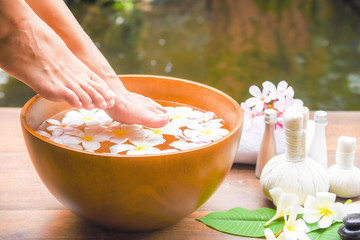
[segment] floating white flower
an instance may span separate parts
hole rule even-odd
[[[305,201],[304,206],[305,212],[302,218],[308,223],[313,223],[318,222],[318,228],[326,228],[330,226],[333,221],[341,222],[346,215],[346,211],[344,205],[341,203],[335,203],[336,198],[336,194],[325,192],[318,192],[315,197],[312,195],[308,195]]]
[[[138,155],[155,154],[160,152],[160,149],[153,147],[159,145],[165,142],[165,139],[157,138],[142,138],[144,139],[132,140],[128,140],[133,144],[117,144],[110,147],[110,152],[113,153],[117,153],[127,151],[125,155]]]
[[[215,141],[221,138],[229,133],[228,129],[222,128],[222,124],[214,121],[215,122],[210,122],[207,124],[189,124],[187,127],[190,129],[185,129],[183,133],[186,138],[193,142],[210,142]]]
[[[189,118],[192,118],[193,109],[188,107],[166,107],[167,111],[167,114],[170,116],[171,122],[172,123],[179,126],[180,127],[186,126],[189,122]]]
[[[81,135],[77,137],[80,141],[84,149],[85,150],[90,151],[94,151],[100,148],[101,146],[101,142],[107,141],[109,139],[111,132],[100,127],[86,127]]]
[[[206,122],[215,118],[215,113],[210,111],[204,112],[196,110],[193,110],[190,116],[191,119],[197,120],[201,122]],[[220,120],[222,119],[217,119]]]
[[[45,121],[49,123],[52,124],[45,129],[51,132],[53,136],[60,136],[64,134],[65,135],[73,135],[78,136],[82,132],[80,129],[76,128],[77,126],[72,124],[70,120],[69,122],[70,119],[66,118],[63,118],[61,122],[55,119],[49,119]]]
[[[128,139],[134,139],[142,137],[144,137],[146,133],[145,133],[143,128],[138,125],[130,125],[124,124],[120,124],[113,127],[111,129],[112,133],[113,133],[109,141],[117,144],[121,144],[127,140]]]
[[[107,115],[105,111],[98,109],[89,110],[83,109],[78,109],[80,110],[75,110],[67,112],[62,120],[68,122],[75,126],[79,126],[83,124],[86,124],[87,126],[98,125],[105,125],[111,123],[113,120]]]
[[[267,226],[273,221],[285,215],[291,214],[290,213],[292,208],[293,209],[298,203],[299,205],[299,200],[296,194],[283,192],[281,188],[274,188],[270,190],[269,191],[274,204],[277,207],[276,212],[273,218],[271,218],[267,223],[266,221],[265,226]],[[301,210],[300,206],[299,208],[299,212]]]
[[[179,141],[175,141],[169,144],[169,146],[173,147],[180,150],[187,150],[193,148],[199,147],[204,145],[207,143],[201,143],[189,142],[185,140],[180,139]]]
[[[169,123],[163,127],[159,128],[154,128],[144,129],[144,133],[145,133],[147,137],[152,138],[163,138],[163,135],[169,135],[178,136],[182,135],[182,131],[177,124],[174,124],[170,122],[171,123]]]
[[[36,131],[38,134],[52,141],[63,145],[81,150],[84,149],[79,145],[81,142],[81,141],[78,137],[67,135],[65,135],[53,136],[45,131],[41,130]]]

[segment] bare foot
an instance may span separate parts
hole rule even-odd
[[[118,94],[117,102],[113,108],[106,109],[106,112],[114,119],[120,122],[130,124],[141,124],[145,126],[156,128],[161,127],[165,125],[170,121],[169,117],[166,113],[166,109],[154,101],[141,95],[134,93],[130,92]]]
[[[113,107],[115,103],[115,95],[110,89],[103,79],[93,72],[72,53],[58,35],[32,11],[30,7],[23,1],[13,1],[3,1],[2,5],[8,5],[3,2],[9,2],[17,5],[18,15],[6,12],[0,12],[2,22],[1,28],[4,24],[11,27],[7,34],[0,34],[0,66],[10,74],[22,81],[44,97],[53,101],[66,101],[73,106],[79,108],[83,107],[87,109],[91,109],[95,107],[103,109]]]
[[[114,107],[108,106],[107,113],[114,119],[120,122],[131,124],[135,123],[144,125],[150,127],[160,127],[166,125],[169,121],[169,117],[165,114],[166,110],[157,103],[150,99],[140,95],[127,91],[108,62],[89,37],[85,32],[62,0],[45,1],[39,0],[26,0],[31,7],[61,38],[72,52],[79,59],[108,85],[110,89],[114,91],[116,95]],[[85,71],[78,71],[78,74],[83,74]],[[96,81],[101,81],[96,78]]]

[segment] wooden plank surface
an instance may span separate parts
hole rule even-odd
[[[121,233],[100,228],[78,217],[68,210],[53,197],[42,183],[31,163],[22,136],[19,117],[21,108],[0,108],[0,240],[33,239],[140,239],[235,239],[253,239],[234,236],[218,232],[195,220],[213,211],[221,211],[240,206],[250,209],[272,206],[271,202],[266,199],[262,193],[259,182],[254,175],[254,166],[237,164],[233,166],[232,170],[216,193],[199,209],[189,216],[174,225],[157,231],[146,233]],[[343,135],[356,137],[359,142],[360,132],[360,112],[328,112],[329,123],[327,127],[327,139],[330,165],[334,163],[334,156],[338,137]],[[359,154],[356,155],[356,166],[360,166]],[[360,142],[357,146],[357,153],[360,152]]]

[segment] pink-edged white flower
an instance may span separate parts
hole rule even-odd
[[[166,139],[156,138],[141,138],[143,139],[132,140],[128,140],[133,144],[117,144],[110,147],[110,152],[113,153],[118,153],[126,151],[126,155],[143,155],[161,153],[160,149],[154,147],[156,146],[164,143]]]
[[[290,214],[291,210],[292,209],[299,204],[299,200],[296,194],[292,193],[288,193],[284,192],[281,188],[274,188],[270,190],[269,190],[272,200],[275,206],[277,207],[275,215],[269,221],[265,223],[265,226],[267,226],[272,222],[277,219],[286,215]],[[301,209],[299,206],[298,210],[300,211]]]
[[[129,139],[134,139],[138,138],[145,137],[146,132],[144,132],[144,130],[141,126],[137,125],[117,124],[116,125],[110,128],[112,133],[111,137],[110,137],[109,141],[113,143],[120,144]]]
[[[38,130],[37,133],[42,136],[49,139],[50,140],[59,144],[74,148],[81,150],[84,149],[79,145],[81,142],[81,141],[78,137],[67,135],[65,135],[53,136],[45,131],[41,130]]]
[[[269,89],[272,100],[278,99],[280,101],[284,101],[285,95],[286,97],[288,90],[289,92],[288,83],[285,81],[283,80],[278,83],[277,87],[271,82],[270,81],[266,81],[263,83],[263,87]]]
[[[245,101],[246,105],[251,108],[254,107],[257,112],[262,112],[264,109],[264,105],[272,101],[272,97],[270,94],[270,90],[266,85],[261,92],[258,86],[252,85],[249,89],[250,94],[254,96],[250,98]]]
[[[193,109],[188,107],[166,107],[167,111],[168,116],[169,115],[171,122],[172,123],[179,126],[180,127],[186,126],[189,122],[190,117],[191,118],[195,118],[191,115],[193,114]]]
[[[105,111],[98,109],[89,110],[83,109],[78,109],[80,110],[75,110],[67,112],[62,120],[70,123],[74,126],[79,126],[83,124],[86,124],[86,126],[101,125],[105,125],[111,123],[113,120],[107,115]]]
[[[305,201],[304,206],[305,212],[302,218],[308,223],[313,223],[318,222],[318,228],[325,228],[330,227],[333,221],[341,222],[346,215],[346,211],[345,206],[341,203],[335,203],[336,198],[336,194],[331,193],[327,192],[320,192],[316,194],[316,198],[312,195],[308,195]]]
[[[76,137],[81,143],[84,149],[85,150],[90,151],[94,151],[100,148],[101,146],[101,142],[107,141],[109,139],[111,132],[101,127],[86,127],[83,132],[80,136]]]
[[[163,135],[169,135],[178,136],[182,135],[182,131],[178,125],[170,122],[171,123],[169,123],[163,127],[159,128],[151,128],[145,129],[143,130],[145,134],[148,138],[163,138]]]
[[[228,129],[222,128],[220,127],[223,125],[216,122],[212,123],[214,124],[203,125],[199,124],[188,125],[188,127],[192,127],[192,129],[188,128],[183,131],[183,135],[189,140],[193,142],[210,142],[215,141],[221,138],[229,133]]]
[[[55,119],[47,119],[46,122],[50,124],[52,124],[45,129],[52,133],[53,136],[69,135],[73,135],[78,136],[82,132],[80,129],[76,128],[77,126],[72,124],[71,121],[70,122],[68,118],[63,118],[61,122]]]
[[[260,120],[262,121],[258,121],[259,118],[257,117],[261,116],[258,111],[254,108],[251,109],[245,102],[241,103],[241,108],[243,109],[244,113],[244,129],[249,129],[255,126],[257,126],[257,124],[263,124],[263,119]]]
[[[45,138],[49,139],[53,136],[52,135],[45,131],[41,130],[37,130],[36,133],[37,133],[41,136],[45,137]]]
[[[193,110],[191,114],[191,118],[197,120],[201,122],[206,122],[210,120],[213,120],[215,117],[215,113],[210,111],[204,112],[196,110]]]
[[[187,150],[193,148],[199,147],[204,145],[207,144],[202,142],[198,143],[194,142],[189,142],[185,140],[181,139],[177,141],[175,141],[169,144],[169,146],[173,147],[180,150]]]
[[[273,107],[280,112],[284,112],[286,108],[293,106],[303,106],[303,104],[302,100],[298,99],[294,99],[294,91],[292,87],[288,87],[285,92],[285,95],[284,95],[275,102],[274,101]]]

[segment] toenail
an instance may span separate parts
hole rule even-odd
[[[101,108],[106,108],[107,106],[107,104],[104,100],[101,104]]]
[[[111,106],[114,106],[115,104],[115,100],[113,99],[112,98],[109,102],[110,107]]]

